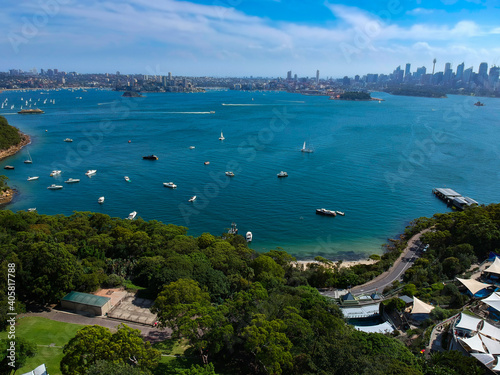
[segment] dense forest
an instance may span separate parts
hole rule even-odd
[[[382,91],[387,92],[393,95],[414,96],[418,97],[441,98],[446,98],[446,92],[443,88],[434,86],[419,86],[403,84],[395,86],[393,84]]]
[[[414,220],[400,240],[393,241],[377,264],[344,269],[321,257],[319,262],[306,269],[297,266],[294,258],[280,248],[260,254],[250,249],[242,236],[225,233],[220,236],[205,233],[197,237],[188,236],[186,227],[139,219],[132,221],[114,218],[99,213],[77,212],[68,217],[62,215],[50,216],[29,212],[0,211],[0,251],[1,267],[5,276],[9,264],[16,263],[16,290],[19,301],[17,311],[58,302],[69,290],[91,292],[105,286],[122,286],[139,289],[142,296],[155,300],[153,311],[157,313],[161,325],[172,328],[174,337],[182,337],[188,340],[193,352],[215,367],[218,373],[252,374],[462,374],[465,365],[469,374],[481,374],[481,370],[466,357],[454,358],[453,351],[424,360],[415,347],[413,353],[399,341],[389,336],[359,332],[345,323],[338,307],[318,293],[316,286],[337,286],[354,285],[369,280],[390,266],[403,247],[407,238],[425,228],[434,227],[423,239],[430,244],[429,251],[405,274],[407,292],[421,295],[425,299],[454,298],[457,306],[468,299],[450,286],[446,291],[441,282],[467,270],[473,262],[500,248],[500,204]],[[117,336],[97,328],[88,335],[99,334],[103,341],[126,340],[137,341],[135,333],[125,327],[122,334]],[[6,324],[7,311],[6,286],[2,284],[0,292],[0,313],[2,325]],[[149,359],[143,372],[155,371],[157,353],[145,349]],[[68,355],[84,347],[76,338],[64,351]],[[108,364],[93,359],[92,371]],[[63,370],[65,374],[76,374],[70,365]],[[64,358],[63,363],[71,363],[71,356]]]
[[[6,118],[0,115],[0,150],[6,149],[12,146],[19,144],[21,141],[21,137],[19,134],[18,129],[8,124]]]

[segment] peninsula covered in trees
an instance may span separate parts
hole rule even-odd
[[[473,262],[484,259],[489,251],[500,249],[500,204],[416,219],[399,240],[392,241],[387,251],[376,264],[342,269],[324,258],[306,268],[298,266],[294,257],[279,248],[261,254],[250,249],[242,236],[225,233],[220,236],[205,233],[197,237],[188,236],[187,228],[155,221],[123,220],[98,213],[76,212],[68,217],[61,215],[50,216],[29,212],[0,211],[0,255],[2,270],[10,263],[16,263],[17,312],[58,302],[68,291],[92,292],[103,286],[140,288],[142,296],[155,300],[153,308],[161,325],[172,329],[173,337],[186,339],[192,355],[205,358],[210,364],[210,372],[188,372],[194,374],[232,373],[237,374],[426,374],[461,374],[466,367],[469,374],[482,374],[482,370],[469,358],[449,352],[426,360],[419,353],[421,347],[418,340],[408,348],[399,339],[378,334],[358,332],[346,324],[337,305],[319,294],[315,287],[338,287],[363,283],[389,267],[409,237],[425,228],[434,227],[424,238],[430,245],[429,251],[405,273],[405,292],[429,302],[443,303],[452,309],[461,307],[468,299],[451,284],[442,287],[442,282],[466,271]],[[95,349],[106,351],[99,345],[117,340],[130,340],[149,359],[136,368],[138,374],[162,373],[158,366],[158,354],[147,345],[142,345],[136,332],[124,326],[119,334],[96,328],[82,330],[65,348],[61,371],[66,374],[92,374],[108,365],[95,356],[88,362],[78,362],[88,349],[83,344],[87,335],[97,332]],[[0,289],[2,329],[6,328],[7,316],[6,285]],[[123,367],[128,358],[117,351],[113,360]],[[437,309],[434,319],[451,314],[451,310]]]

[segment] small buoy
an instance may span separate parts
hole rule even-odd
[[[128,140],[128,143],[131,143],[131,140]]]

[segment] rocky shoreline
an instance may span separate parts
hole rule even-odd
[[[21,137],[21,142],[18,144],[7,149],[1,150],[0,151],[0,161],[19,152],[22,148],[30,143],[31,143],[31,139],[28,135],[23,133],[19,131],[19,133]]]
[[[15,193],[16,195],[16,190],[12,189],[9,189],[5,191],[0,193],[0,206],[6,205],[7,204],[11,202],[14,197]]]

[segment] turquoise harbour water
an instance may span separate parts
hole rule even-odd
[[[310,259],[319,255],[332,259],[355,259],[384,251],[380,246],[399,234],[412,219],[450,210],[430,192],[435,187],[449,187],[484,204],[499,202],[500,99],[455,96],[439,99],[393,96],[383,93],[371,94],[385,101],[355,102],[329,100],[323,96],[306,96],[288,93],[216,91],[188,94],[151,93],[142,98],[125,99],[119,92],[94,90],[58,91],[0,92],[0,102],[9,101],[0,112],[12,124],[31,136],[32,143],[14,156],[0,162],[0,166],[13,165],[15,170],[2,170],[19,193],[7,209],[15,211],[36,207],[40,214],[70,214],[74,211],[93,211],[124,218],[134,210],[142,219],[187,226],[191,235],[197,236],[204,232],[221,235],[234,221],[243,235],[248,231],[253,232],[252,248],[263,252],[279,246],[301,259]],[[30,99],[46,112],[41,115],[17,115],[20,105]],[[315,215],[316,207],[344,211],[346,216],[326,217]],[[300,152],[304,140],[315,152],[308,154]],[[60,177],[48,177],[53,168],[63,170]],[[61,191],[46,190],[53,183],[64,185]],[[97,174],[90,179],[83,174],[89,169],[97,169]],[[159,161],[142,160],[143,155],[158,155]],[[82,179],[78,184],[64,184],[69,177]],[[177,189],[164,188],[163,181],[178,184]],[[30,151],[34,164],[23,164]],[[236,173],[232,179],[223,175],[228,169]],[[276,178],[281,170],[288,172],[288,178]],[[478,99],[485,103],[484,108],[472,105]],[[96,203],[99,196],[106,197],[103,206]],[[37,181],[27,181],[27,176],[41,176]],[[199,198],[192,204],[187,201],[194,194]],[[226,140],[218,141],[222,130]],[[64,138],[73,138],[73,143],[64,142]],[[130,184],[124,180],[125,174],[131,178]]]

